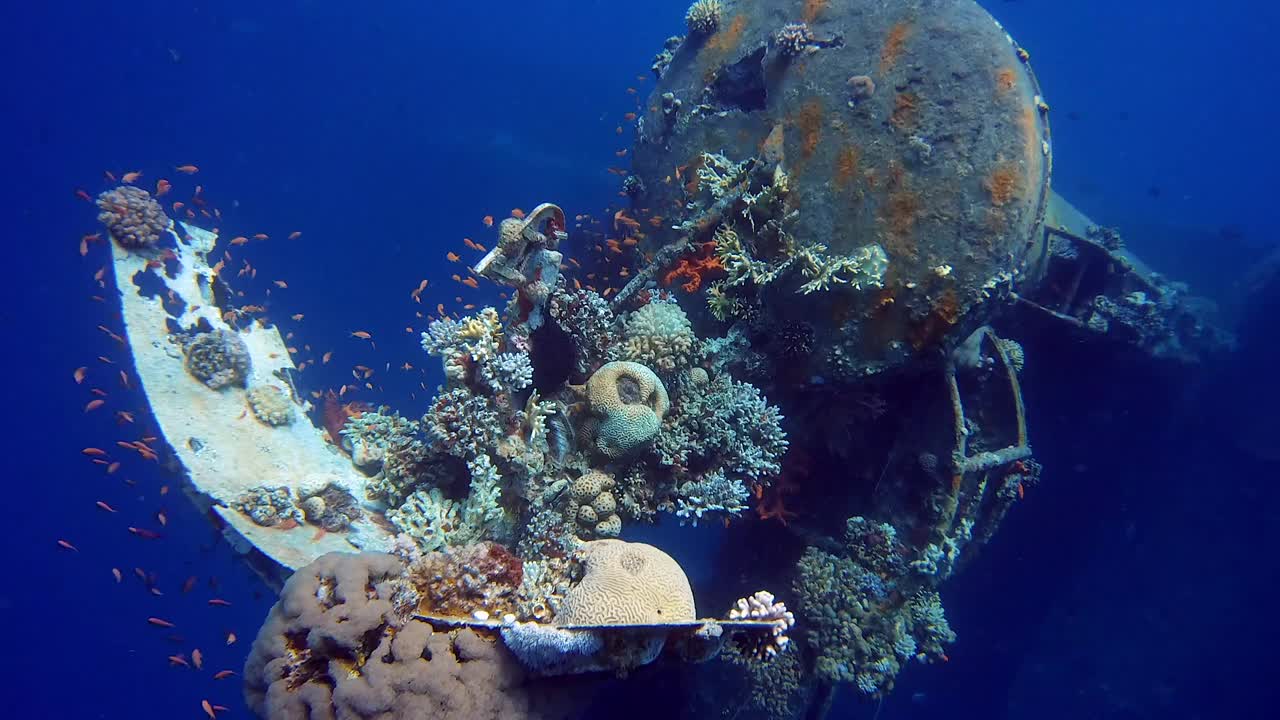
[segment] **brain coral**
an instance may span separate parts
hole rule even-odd
[[[556,624],[564,626],[576,625],[651,624],[692,621],[696,618],[693,594],[686,575],[676,561],[658,548],[645,544],[606,539],[586,542],[579,551],[585,570],[582,579],[567,592],[556,618]]]
[[[246,394],[246,398],[250,407],[257,418],[268,425],[275,426],[286,425],[292,422],[294,417],[292,402],[289,396],[280,387],[273,385],[261,385],[251,388]]]
[[[656,434],[669,407],[669,399],[664,385],[654,372],[644,365],[626,361],[606,363],[589,378],[586,387],[588,402],[593,413],[599,420],[596,436],[596,444],[601,453],[612,459],[620,458],[646,445]]]
[[[97,197],[96,204],[101,209],[97,220],[107,227],[111,235],[122,247],[133,250],[150,248],[157,244],[161,235],[170,225],[170,220],[158,202],[147,191],[131,186],[121,186],[103,192]]]
[[[243,340],[236,333],[219,329],[199,334],[184,342],[185,366],[189,373],[212,389],[220,389],[229,385],[243,385],[249,373],[251,363],[248,349]]]

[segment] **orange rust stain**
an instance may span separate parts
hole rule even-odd
[[[828,4],[828,0],[804,0],[802,15],[802,19],[804,23],[809,24],[813,23],[824,11]]]
[[[991,202],[994,206],[1002,207],[1017,198],[1021,183],[1020,170],[1011,162],[1002,162],[996,166],[984,181],[984,186],[989,194]]]
[[[891,161],[889,169],[888,194],[880,209],[880,219],[884,227],[884,248],[891,258],[914,259],[917,255],[917,245],[913,236],[914,230],[923,208],[923,204],[919,195],[910,189],[909,177],[901,164]]]
[[[881,75],[891,71],[900,58],[905,48],[906,43],[912,33],[912,25],[906,21],[901,21],[893,26],[888,33],[881,51],[879,70]]]
[[[909,130],[915,128],[919,120],[919,105],[917,96],[909,92],[905,92],[895,95],[895,105],[890,117],[890,123],[900,130]]]
[[[960,318],[960,311],[959,302],[953,289],[948,288],[937,299],[928,315],[910,330],[909,339],[913,347],[918,350],[931,346],[940,340]]]
[[[1016,74],[1013,68],[1006,67],[998,70],[996,76],[996,86],[999,92],[1003,94],[1012,91],[1016,85]]]
[[[741,41],[746,25],[746,15],[739,14],[726,26],[714,34],[707,42],[707,49],[720,54],[726,54],[735,50]]]
[[[801,152],[804,159],[810,158],[816,150],[820,140],[823,118],[823,111],[820,99],[812,98],[803,104],[796,119],[796,125],[801,134]]]
[[[838,190],[845,190],[857,173],[860,159],[860,152],[857,146],[850,144],[843,147],[838,151],[835,164],[834,181]]]

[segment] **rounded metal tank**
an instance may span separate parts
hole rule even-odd
[[[853,379],[899,365],[971,331],[1019,275],[1044,220],[1051,163],[1047,110],[1024,52],[992,17],[972,0],[725,0],[712,23],[691,21],[689,35],[670,39],[653,64],[658,80],[641,113],[628,191],[636,214],[664,217],[643,240],[649,252],[688,240],[690,257],[714,278],[717,264],[727,266],[729,282],[694,284],[692,293],[712,295],[713,313],[729,322],[742,318],[761,336],[778,330],[807,337],[805,370],[813,376]],[[740,198],[725,198],[735,169],[756,177],[742,181]],[[859,265],[887,258],[887,268],[862,275]],[[777,201],[772,216],[751,204],[761,198]],[[776,165],[784,175],[772,196],[769,185]],[[741,255],[726,254],[721,239],[732,238]],[[749,278],[733,263],[759,263]],[[724,181],[714,197],[706,192],[710,180]]]

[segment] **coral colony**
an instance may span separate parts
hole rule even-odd
[[[1028,314],[1084,341],[1137,350],[1156,362],[1191,362],[1229,341],[1203,318],[1203,305],[1126,254],[1117,234],[1096,227],[1048,188],[1048,112],[1022,50],[973,2],[696,2],[687,10],[688,35],[668,40],[653,67],[659,83],[638,119],[633,169],[622,186],[632,208],[616,212],[607,251],[638,263],[616,294],[580,283],[560,248],[570,232],[564,211],[550,202],[497,222],[495,242],[467,277],[501,285],[510,301],[459,316],[440,311],[421,334],[421,350],[443,365],[445,380],[421,418],[325,399],[323,430],[313,425],[291,353],[276,329],[228,305],[214,233],[171,219],[147,191],[125,184],[96,199],[112,245],[130,349],[156,418],[196,497],[281,595],[256,639],[243,676],[250,707],[266,718],[564,717],[583,707],[602,674],[622,675],[659,659],[683,660],[710,708],[744,717],[816,717],[836,686],[883,697],[907,665],[942,661],[955,639],[938,588],[993,537],[1003,517],[1041,478],[1030,448],[1018,378],[1030,357],[992,327],[1018,328]],[[718,617],[701,616],[686,573],[662,548],[623,540],[630,528],[657,522],[730,527],[737,548],[715,578],[737,601]],[[990,89],[960,92],[949,68],[963,66]],[[167,300],[141,290],[142,278],[164,283]],[[940,15],[924,32],[914,25],[925,12]]]

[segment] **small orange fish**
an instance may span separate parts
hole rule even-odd
[[[477,250],[478,246],[468,237],[464,237],[463,240],[464,245],[470,249]]]
[[[293,231],[288,235],[287,239],[292,240],[296,240],[302,236],[302,231]]]
[[[108,453],[99,448],[93,447],[87,447],[81,450],[83,455],[90,456],[104,456]]]
[[[192,649],[191,655],[192,663],[196,669],[202,669],[203,663],[203,656],[201,652],[198,648]]]
[[[219,680],[227,678],[236,675],[235,671],[229,670],[223,670],[214,674],[213,677],[215,680]]]
[[[493,215],[485,215],[482,219],[482,223],[487,227],[492,227],[494,220]],[[89,200],[89,198],[86,193],[84,199]],[[77,191],[82,193],[84,191]]]
[[[627,87],[626,90],[628,94],[632,94],[633,95],[637,94],[638,91],[633,87]]]
[[[181,655],[171,655],[167,657],[172,667],[175,666],[190,667],[190,666],[185,657]]]
[[[76,197],[83,200],[87,202],[93,202],[92,198],[87,192],[82,189],[76,189],[74,193]]]
[[[621,158],[626,156],[629,150],[626,149],[622,149],[615,152],[615,156]]]
[[[288,287],[287,283],[282,280],[276,280],[272,282],[279,288],[283,289],[287,289]]]
[[[78,548],[68,541],[62,539],[57,540],[57,545],[62,548],[66,550],[78,552]]]
[[[244,245],[249,242],[248,238],[243,236],[237,236],[230,241],[230,244],[234,246],[237,245]]]
[[[454,281],[458,282],[462,282],[462,279],[460,275],[455,273],[451,277]]]
[[[100,398],[92,400],[85,405],[84,412],[86,413],[95,410],[99,408],[105,404],[105,400]]]
[[[439,303],[436,307],[437,313],[442,316],[446,315],[446,312],[443,303]]]
[[[211,720],[216,720],[217,716],[212,706],[208,700],[201,700],[201,706],[204,711]]]
[[[473,277],[468,277],[462,281],[463,284],[474,289],[478,288],[478,284],[477,280]]]
[[[300,313],[298,313],[291,316],[291,319],[295,321],[302,321],[304,317],[304,314]]]
[[[226,639],[226,645],[232,645],[237,641],[237,637],[234,632],[228,632]]]
[[[262,233],[258,233],[253,235],[253,239],[260,240],[265,240],[269,239],[269,235]]]
[[[146,621],[152,625],[163,628],[174,628],[175,626],[173,623],[158,617],[149,617]]]
[[[618,136],[619,135],[623,134],[623,129],[620,125],[615,128],[615,132]]]
[[[97,507],[111,513],[116,513],[117,511],[107,503],[100,500],[96,502]]]
[[[460,258],[458,255],[450,251],[446,253],[446,256],[449,262],[458,262]]]
[[[472,244],[475,250],[482,252],[484,252],[487,250],[486,246],[479,243],[473,243]]]
[[[167,516],[163,510],[156,512],[156,517],[161,526],[167,526]]]
[[[632,121],[636,119],[637,115],[633,112],[628,112],[623,116],[625,121]]]
[[[191,175],[196,173],[200,170],[197,166],[188,164],[175,167],[174,170],[181,173]]]
[[[522,209],[518,208],[513,208],[510,213],[513,218],[520,219],[525,219],[525,213]]]
[[[157,180],[156,187],[154,194],[155,197],[160,197],[168,193],[172,189],[172,184],[165,179],[162,178]]]
[[[126,184],[132,184],[138,180],[142,175],[141,171],[126,172],[121,178],[121,181]]]
[[[329,351],[324,353],[322,357],[322,364],[327,364],[331,359],[334,351]]]
[[[172,209],[176,212],[184,208],[186,204],[180,201],[175,201],[172,205]]]
[[[118,584],[122,582],[123,577],[121,571],[117,568],[112,567],[111,571],[113,576]]]
[[[356,331],[351,333],[351,336],[362,339],[371,339],[371,333],[364,331]]]

